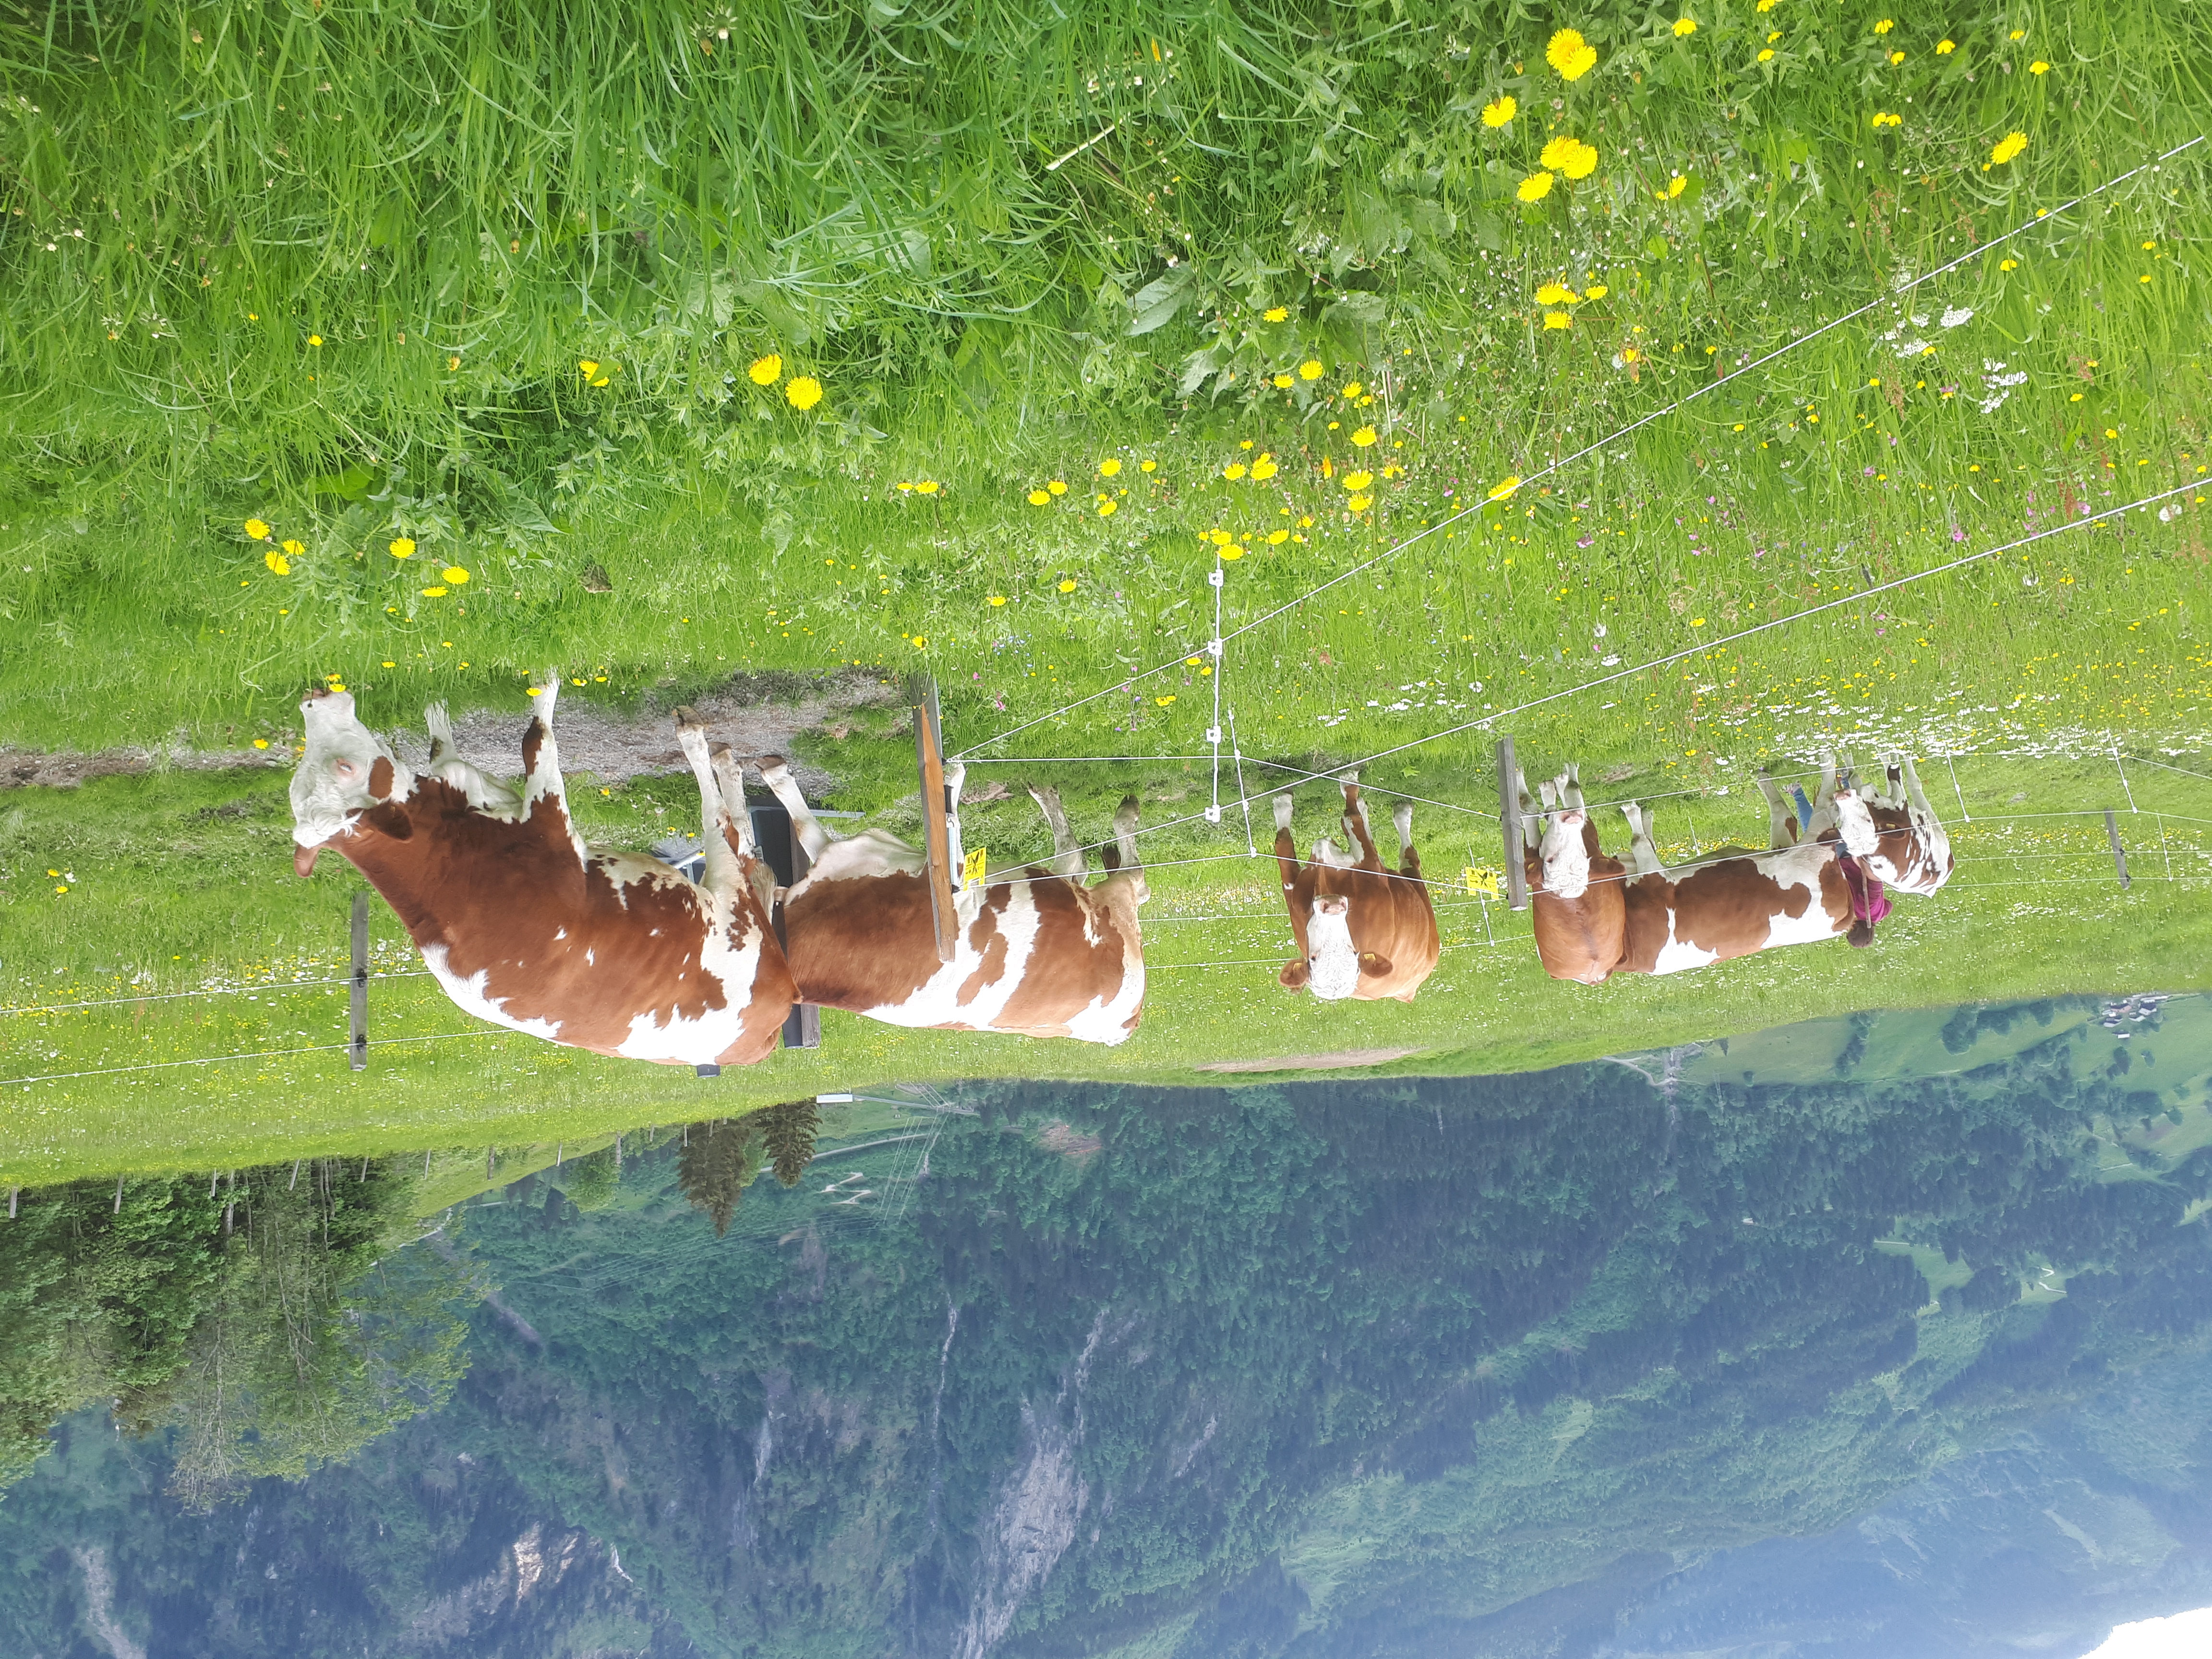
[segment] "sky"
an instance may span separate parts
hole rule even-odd
[[[2108,1639],[2085,1659],[2200,1659],[2212,1652],[2212,1608],[2204,1608],[2163,1618],[2118,1626]]]

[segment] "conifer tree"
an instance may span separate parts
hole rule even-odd
[[[811,1097],[776,1105],[758,1115],[766,1153],[779,1182],[787,1189],[795,1186],[813,1159],[820,1119],[819,1109]]]
[[[717,1237],[725,1236],[741,1201],[744,1188],[757,1172],[760,1164],[758,1132],[751,1120],[722,1120],[691,1126],[678,1162],[678,1185],[688,1200],[712,1221]]]

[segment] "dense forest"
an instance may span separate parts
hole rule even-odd
[[[277,1385],[261,1285],[204,1187],[168,1189],[181,1240],[131,1251],[102,1192],[27,1195],[6,1282],[51,1284],[82,1316],[40,1315],[38,1352],[149,1376],[117,1420],[81,1413],[0,1506],[0,1622],[53,1653],[105,1618],[161,1656],[468,1653],[1404,1655],[1556,1652],[1570,1602],[1643,1595],[1687,1555],[1832,1528],[2135,1371],[2199,1353],[2212,1327],[2212,1239],[2194,1206],[2212,1188],[2212,1155],[2118,1157],[2112,1126],[2142,1116],[2155,1020],[2127,1048],[2090,1024],[1954,1076],[1771,1085],[1654,1082],[1615,1064],[1513,1077],[1164,1092],[1036,1085],[972,1091],[928,1139],[805,1170],[815,1124],[701,1126],[621,1167],[588,1159],[486,1195],[422,1245],[321,1269],[340,1313],[325,1437],[300,1426],[305,1389]],[[205,1304],[222,1296],[264,1425],[210,1439]],[[399,1176],[354,1165],[302,1187],[301,1215]],[[58,1387],[33,1401],[9,1360],[20,1444],[35,1417],[100,1396]],[[471,1304],[472,1365],[458,1384],[436,1322]],[[275,1238],[283,1170],[240,1173]],[[2044,1020],[2049,1008],[1988,1013],[1991,1030]],[[1942,1045],[1971,1060],[1983,1013]]]

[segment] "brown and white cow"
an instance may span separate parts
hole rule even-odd
[[[1518,809],[1522,817],[1525,869],[1535,942],[1546,971],[1553,978],[1594,985],[1606,979],[1621,960],[1626,928],[1625,868],[1620,861],[1605,854],[1586,810],[1576,768],[1571,763],[1559,778],[1541,784],[1543,806],[1559,809],[1541,817],[1523,775],[1516,774]]]
[[[1139,804],[1125,798],[1115,818],[1115,840],[1100,848],[1109,876],[1097,885],[1085,885],[1085,863],[1054,790],[1031,788],[1055,838],[1054,859],[958,891],[954,899],[959,933],[953,961],[942,963],[937,955],[926,854],[879,828],[836,836],[814,816],[783,760],[770,756],[760,763],[764,780],[790,814],[812,867],[784,896],[786,951],[801,1000],[902,1026],[1067,1037],[1114,1046],[1127,1039],[1141,1018],[1146,981],[1138,910],[1149,895],[1135,844]],[[952,866],[962,866],[957,811],[949,815]],[[956,763],[946,768],[946,781],[956,802],[964,770]]]
[[[1434,908],[1411,836],[1411,805],[1401,801],[1393,813],[1401,856],[1398,872],[1386,870],[1371,836],[1355,775],[1342,778],[1343,828],[1361,854],[1357,861],[1325,837],[1313,844],[1311,861],[1300,863],[1291,831],[1292,797],[1286,793],[1275,795],[1275,855],[1298,956],[1282,968],[1279,981],[1287,990],[1307,990],[1322,1000],[1391,998],[1409,1003],[1440,960],[1440,939]]]
[[[1876,838],[1873,846],[1860,856],[1869,872],[1889,890],[1922,896],[1931,896],[1947,883],[1954,864],[1948,833],[1930,805],[1911,758],[1899,752],[1883,757],[1887,793],[1859,792],[1869,811]],[[1824,812],[1821,803],[1835,797],[1839,762],[1834,754],[1823,754],[1820,795],[1814,801],[1809,835],[1821,839],[1834,823],[1832,813]],[[1777,845],[1780,844],[1783,808],[1770,783],[1761,779],[1777,812]],[[1847,776],[1850,768],[1847,756],[1839,763]],[[1794,841],[1797,830],[1793,817],[1789,834]]]
[[[773,1050],[796,993],[769,920],[773,875],[754,853],[738,777],[725,752],[712,755],[696,719],[678,710],[679,738],[702,792],[705,880],[696,885],[657,857],[586,848],[569,817],[551,725],[560,678],[542,685],[522,749],[527,775],[517,796],[455,757],[443,708],[430,709],[431,760],[416,772],[357,720],[350,694],[313,691],[303,704],[306,749],[291,784],[297,873],[307,877],[325,846],[349,859],[394,908],[446,993],[465,1012],[516,1030],[605,1054],[694,1066],[754,1063]]]

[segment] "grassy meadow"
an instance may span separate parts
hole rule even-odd
[[[1486,4],[673,6],[297,3],[0,13],[0,748],[290,749],[306,684],[347,685],[372,723],[413,723],[428,699],[523,713],[527,677],[562,666],[565,702],[655,710],[739,673],[928,670],[976,784],[1048,775],[1094,833],[1126,787],[1158,823],[1213,799],[1205,731],[1233,719],[1245,791],[1493,715],[1537,770],[1575,757],[1613,793],[1698,792],[1661,827],[1682,849],[1759,832],[1748,771],[1842,738],[1960,759],[1962,873],[1934,905],[1902,901],[1881,948],[1586,992],[1544,981],[1506,915],[1464,893],[1443,913],[1455,952],[1414,1007],[1320,1009],[1273,988],[1282,932],[1265,865],[1177,862],[1245,852],[1241,812],[1152,836],[1153,1005],[1138,1038],[1111,1053],[826,1022],[825,1047],[714,1085],[480,1034],[416,978],[378,987],[378,1034],[425,1038],[353,1078],[335,1053],[125,1073],[109,1067],[342,1042],[338,987],[4,1018],[0,1079],[93,1074],[0,1091],[0,1175],[27,1179],[486,1138],[575,1136],[895,1075],[1188,1076],[1191,1063],[1382,1048],[1418,1070],[1517,1066],[1876,1005],[2204,984],[2212,639],[2206,632],[2206,176],[2203,125],[2209,25],[2190,5],[1978,5],[1941,18],[1769,0],[1545,15]],[[337,975],[348,875],[292,880],[280,772],[155,774],[0,796],[0,996],[9,1008]],[[1370,780],[1419,795],[1431,875],[1495,859],[1489,744],[1477,730],[1395,754]],[[900,810],[911,752],[891,723],[860,720],[809,742],[847,807]],[[579,792],[595,832],[622,837],[698,826],[684,777]],[[2159,830],[2129,829],[2138,884],[2117,896],[2100,823],[1995,815],[2129,805],[2113,748],[2189,769],[2129,776]],[[998,865],[1044,845],[1019,789],[969,817]],[[2033,537],[1998,556],[1892,591],[1881,585]],[[1820,617],[1723,645],[1745,628],[1837,600]],[[1685,652],[1667,667],[1576,694],[1583,683]],[[383,913],[380,962],[408,965]]]

